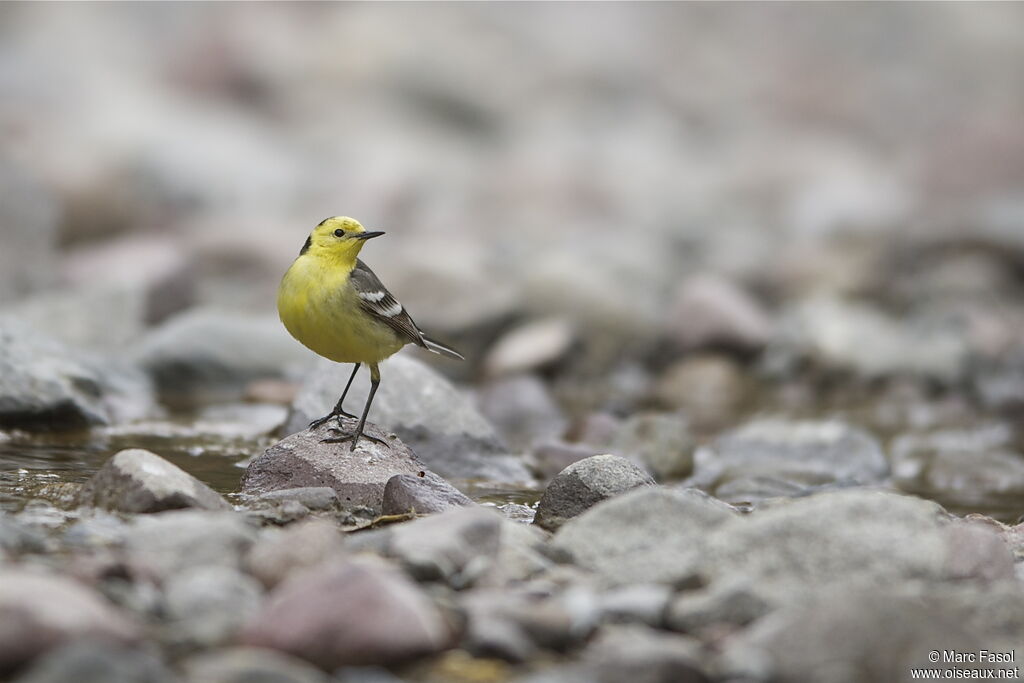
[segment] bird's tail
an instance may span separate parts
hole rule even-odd
[[[421,336],[424,347],[433,352],[454,359],[461,360],[465,360],[463,356],[457,351],[452,348],[425,336]]]

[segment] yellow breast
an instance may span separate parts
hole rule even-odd
[[[280,319],[291,335],[312,351],[333,361],[347,363],[376,363],[398,351],[405,344],[390,327],[373,319],[360,308],[358,296],[349,283],[350,269],[336,263],[327,264],[308,256],[299,256],[286,273],[279,288],[277,302]]]

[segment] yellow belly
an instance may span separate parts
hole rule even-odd
[[[376,363],[395,353],[405,344],[391,328],[372,319],[360,309],[358,297],[348,284],[347,273],[336,269],[324,269],[311,260],[299,258],[285,275],[279,287],[277,305],[281,321],[292,336],[312,351],[333,361],[345,363]]]

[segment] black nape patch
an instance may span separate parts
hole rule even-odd
[[[303,246],[300,251],[300,256],[306,254],[310,247],[311,247],[312,241],[311,235],[307,237],[307,238]]]

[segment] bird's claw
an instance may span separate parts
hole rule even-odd
[[[357,417],[345,411],[341,411],[339,412],[333,412],[321,418],[314,420],[309,423],[309,430],[315,430],[328,422],[333,418],[336,418],[340,427],[342,417],[354,419]]]
[[[355,434],[345,434],[342,430],[330,427],[329,432],[340,434],[340,436],[321,439],[321,443],[341,443],[353,441],[351,451],[356,449],[357,442]],[[384,446],[388,446],[387,442],[364,433],[359,435],[359,438],[368,440]]]

